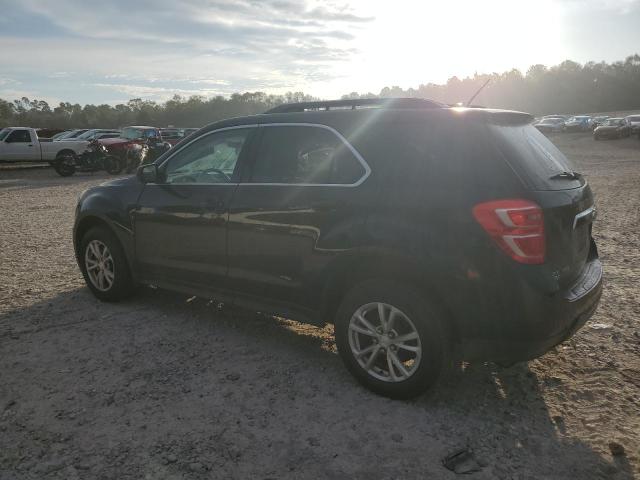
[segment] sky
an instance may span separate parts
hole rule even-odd
[[[54,105],[65,100],[73,103],[116,104],[135,98],[163,101],[177,94],[210,96],[252,91],[280,94],[289,91],[301,91],[322,98],[337,98],[349,92],[378,92],[385,86],[415,87],[427,83],[444,83],[449,77],[506,71],[516,67],[524,72],[533,64],[556,65],[567,58],[582,63],[589,61],[617,61],[640,51],[640,0],[412,0],[107,0],[0,0],[0,98],[11,100],[24,96],[45,100]]]

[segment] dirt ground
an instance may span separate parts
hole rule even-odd
[[[442,465],[442,459],[462,448],[471,450],[472,479],[640,479],[640,142],[636,139],[595,142],[588,136],[566,134],[553,139],[587,176],[596,195],[599,216],[593,228],[607,275],[604,296],[597,314],[573,339],[538,360],[504,369],[490,363],[462,366],[445,379],[436,391],[411,402],[392,401],[375,395],[358,386],[343,367],[335,351],[330,329],[217,308],[213,302],[146,288],[136,297],[122,304],[103,304],[94,299],[83,283],[72,252],[71,229],[76,199],[81,191],[108,178],[101,175],[79,175],[64,180],[48,169],[0,171],[0,479],[199,479],[203,478],[310,479],[444,479],[457,477]],[[618,442],[626,453],[612,455],[610,442]]]

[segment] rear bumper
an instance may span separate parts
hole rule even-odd
[[[490,319],[481,320],[487,323],[487,331],[493,332],[490,338],[462,339],[459,345],[458,357],[467,360],[479,360],[509,363],[537,358],[575,334],[595,313],[601,297],[603,285],[603,272],[601,263],[597,257],[587,263],[579,279],[569,288],[552,296],[530,291],[526,292],[527,301],[520,306],[522,311],[513,312],[510,318],[503,319],[503,327],[507,321],[510,328],[496,328]]]

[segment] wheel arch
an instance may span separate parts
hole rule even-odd
[[[57,159],[63,156],[63,155],[70,154],[75,157],[76,156],[76,152],[69,148],[65,148],[57,152],[55,158]]]
[[[359,283],[368,279],[377,278],[395,281],[409,285],[424,295],[432,306],[443,314],[443,327],[451,339],[457,338],[458,334],[452,311],[448,306],[434,278],[428,274],[430,270],[427,262],[417,260],[398,253],[374,251],[345,259],[332,269],[325,279],[322,296],[322,318],[332,323],[341,302],[350,289]]]

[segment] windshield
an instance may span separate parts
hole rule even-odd
[[[3,128],[5,129],[0,130],[0,141],[3,141],[8,135],[10,131],[11,130],[7,128]]]
[[[96,131],[92,130],[89,130],[74,138],[79,140],[90,139],[95,135]]]
[[[82,129],[78,130],[71,131],[70,134],[64,137],[68,139],[75,138],[87,131],[87,129]]]
[[[627,120],[631,122],[640,122],[640,116],[631,116],[627,117]]]
[[[616,126],[621,125],[623,120],[619,118],[614,118],[612,119],[608,119],[606,123],[606,125],[612,126]]]
[[[122,130],[121,137],[131,140],[135,140],[143,138],[152,138],[157,136],[155,129],[147,129],[131,127],[127,127]]]

